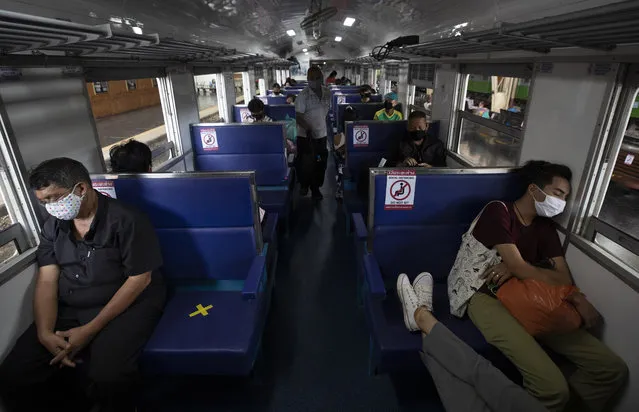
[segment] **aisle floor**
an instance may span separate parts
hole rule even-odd
[[[147,382],[146,397],[150,399],[143,411],[178,411],[182,412],[229,411],[443,411],[427,372],[414,376],[404,376],[400,379],[386,375],[368,376],[368,335],[362,310],[356,304],[355,255],[352,238],[346,235],[344,216],[334,197],[334,168],[329,164],[326,182],[322,190],[325,196],[323,201],[315,203],[309,198],[299,199],[291,235],[281,242],[274,295],[263,341],[263,349],[253,376],[248,378],[198,378]],[[420,361],[416,352],[416,362]]]

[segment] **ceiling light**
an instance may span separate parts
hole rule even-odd
[[[135,34],[142,35],[143,33],[143,32],[142,28],[135,26],[133,26],[132,29]]]
[[[343,23],[344,26],[348,26],[351,27],[357,19],[350,17],[346,17]]]
[[[306,52],[303,54],[307,55],[310,53]]]
[[[340,42],[342,41],[342,37],[338,36],[336,36],[335,39],[336,42]]]
[[[305,48],[301,51],[306,52],[309,50],[306,48]]]
[[[287,30],[286,34],[287,32],[287,34],[292,37],[296,35],[295,31],[293,30]]]
[[[113,16],[115,17],[113,17],[109,18],[110,22],[118,24],[122,24],[123,21],[122,18]]]

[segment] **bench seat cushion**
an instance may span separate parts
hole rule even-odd
[[[256,356],[266,314],[264,306],[264,294],[254,300],[244,300],[240,291],[178,291],[168,301],[163,315],[144,351],[143,360],[144,371],[152,373],[194,375],[249,375]],[[189,314],[196,311],[197,304],[204,306],[213,305],[206,316],[199,314],[190,318]]]

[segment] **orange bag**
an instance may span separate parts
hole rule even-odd
[[[582,320],[580,315],[572,304],[566,301],[567,297],[579,290],[573,285],[553,286],[541,281],[531,279],[523,280],[512,278],[502,285],[498,290],[496,295],[499,300],[533,337],[553,333],[565,333],[578,329],[581,325]]]

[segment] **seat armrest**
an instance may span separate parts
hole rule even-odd
[[[264,223],[262,228],[263,238],[265,242],[274,242],[276,234],[276,230],[279,218],[279,214],[272,212],[267,212]]]
[[[378,263],[373,254],[366,253],[363,257],[365,277],[369,292],[372,297],[380,299],[384,299],[386,296],[386,292],[384,283]]]
[[[359,240],[365,241],[368,236],[368,231],[361,213],[353,213],[352,216],[355,232],[355,234]]]
[[[266,257],[261,255],[255,257],[248,274],[245,280],[242,292],[243,299],[255,299],[259,293],[261,284],[265,280],[266,274],[265,265],[266,267]]]

